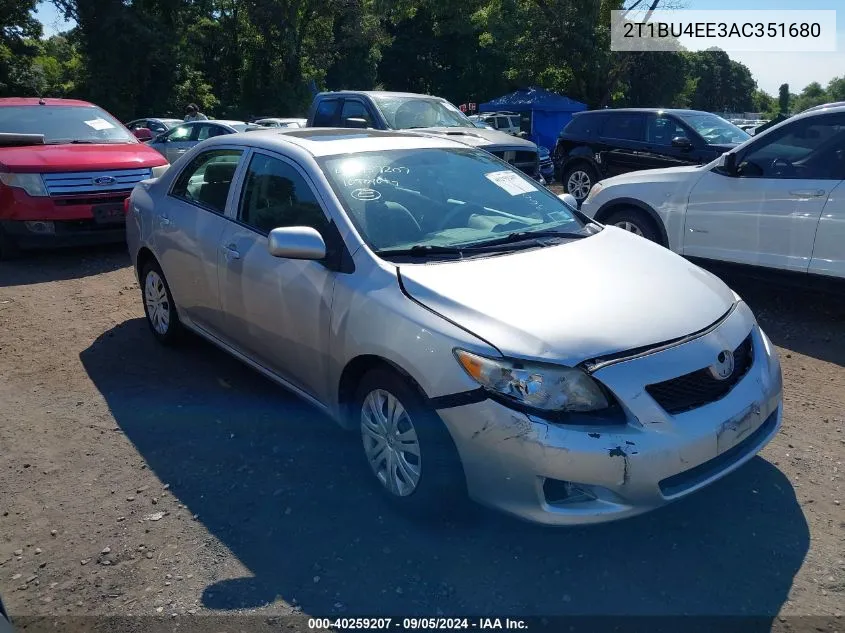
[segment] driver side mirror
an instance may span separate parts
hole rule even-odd
[[[692,149],[693,146],[691,141],[687,137],[683,136],[679,136],[673,138],[671,142],[672,146],[678,148],[687,150]]]
[[[148,128],[138,128],[133,131],[133,135],[139,140],[143,142],[149,141],[154,138],[152,131]]]
[[[319,232],[311,227],[291,227],[277,228],[270,231],[268,238],[268,251],[274,257],[301,260],[321,260],[326,258],[326,244]]]
[[[578,209],[578,203],[576,198],[572,195],[568,193],[565,193],[558,196],[563,202],[574,209]]]
[[[348,128],[361,129],[367,129],[369,126],[366,120],[367,119],[355,117],[352,117],[344,119],[344,126]]]
[[[738,175],[737,169],[736,158],[736,154],[732,153],[727,153],[724,155],[723,166],[722,164],[723,170],[727,175],[734,177]]]

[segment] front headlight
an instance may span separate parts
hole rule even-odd
[[[579,369],[574,368],[483,357],[457,348],[454,353],[459,362],[468,375],[485,388],[531,408],[548,411],[585,412],[608,408],[609,402],[601,387],[589,376]]]
[[[42,178],[40,174],[18,173],[0,173],[0,182],[7,186],[23,189],[29,195],[35,197],[43,197],[48,195],[47,191]]]
[[[170,165],[168,163],[167,165],[157,166],[152,168],[152,178],[158,178],[162,176],[169,169]]]
[[[593,185],[584,201],[584,202],[588,202],[604,188],[600,181]]]

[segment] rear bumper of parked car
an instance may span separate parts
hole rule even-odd
[[[480,502],[532,522],[551,525],[596,523],[629,517],[664,505],[710,484],[753,458],[779,431],[782,413],[782,381],[779,361],[770,343],[747,309],[737,310],[720,327],[697,339],[650,355],[609,365],[593,374],[617,396],[626,413],[627,423],[616,426],[563,426],[518,412],[492,400],[439,411],[453,436],[464,465],[470,495]],[[670,416],[642,386],[669,379],[678,368],[711,358],[714,349],[729,349],[750,334],[753,353],[752,366],[726,396],[695,409]]]

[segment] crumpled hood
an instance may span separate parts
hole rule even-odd
[[[483,148],[494,146],[506,149],[521,151],[537,151],[537,145],[531,141],[496,130],[473,127],[439,127],[435,128],[425,128],[416,131],[441,135],[452,140]]]
[[[0,147],[0,171],[8,171],[22,173],[38,173],[105,170],[118,169],[133,169],[157,166],[168,163],[160,154],[144,143],[129,142],[109,144],[82,144],[38,145],[15,147]]]
[[[613,226],[591,237],[554,246],[480,259],[419,264],[400,264],[399,275],[406,293],[421,304],[490,343],[507,356],[574,365],[589,359],[673,340],[707,328],[725,314],[735,302],[735,294],[716,277],[661,246]]]

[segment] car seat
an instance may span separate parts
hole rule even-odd
[[[367,202],[364,208],[363,221],[364,231],[372,245],[377,249],[419,241],[422,237],[422,231],[418,223],[408,209],[401,204],[378,200]]]
[[[203,177],[204,184],[201,187],[198,196],[199,201],[209,206],[222,212],[224,210],[230,186],[232,181],[238,164],[235,162],[214,162],[208,164],[205,169]]]

